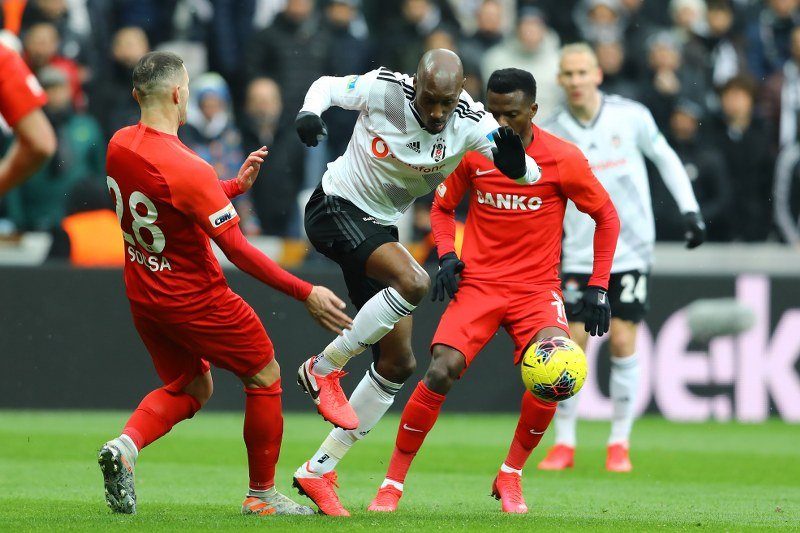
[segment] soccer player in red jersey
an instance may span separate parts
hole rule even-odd
[[[210,364],[232,371],[244,384],[246,394],[244,428],[250,475],[249,492],[242,506],[242,514],[313,514],[312,510],[276,492],[274,478],[283,430],[280,375],[272,344],[254,310],[229,288],[208,241],[211,237],[234,265],[266,284],[304,302],[310,314],[325,328],[340,334],[352,321],[341,311],[346,305],[326,287],[314,286],[285,271],[246,242],[238,225],[239,217],[229,199],[249,189],[267,153],[266,146],[250,154],[235,179],[219,182],[213,168],[179,141],[176,130],[185,122],[189,77],[181,59],[173,53],[153,52],[142,57],[133,72],[133,95],[142,109],[139,124],[118,130],[110,141],[107,154],[107,182],[123,232],[126,259],[124,274],[134,325],[148,350],[163,386],[147,395],[129,419],[120,437],[107,442],[100,451],[99,463],[103,472],[108,505],[116,512],[135,513],[134,466],[139,451],[168,432],[176,423],[192,417],[212,395]]]
[[[0,115],[13,130],[15,137],[14,141],[0,162],[0,199],[15,186],[21,183],[38,169],[56,151],[56,136],[52,127],[41,108],[47,101],[46,94],[20,56],[13,50],[0,42]]]
[[[537,109],[535,80],[529,72],[513,68],[495,71],[488,80],[487,107],[501,126],[510,126],[521,138],[528,154],[541,166],[541,178],[532,184],[520,185],[500,174],[489,159],[470,151],[458,167],[436,191],[430,217],[441,263],[433,291],[434,300],[452,297],[431,343],[432,360],[422,381],[417,385],[402,414],[395,447],[385,479],[368,510],[390,512],[396,510],[410,464],[436,421],[446,394],[499,327],[504,327],[515,343],[515,365],[530,344],[551,336],[569,336],[558,274],[564,212],[569,199],[595,220],[593,290],[585,293],[581,313],[591,334],[602,335],[609,328],[610,312],[605,293],[619,230],[618,215],[604,188],[594,176],[579,148],[532,125]],[[521,414],[509,452],[493,483],[492,494],[502,501],[503,512],[524,513],[528,511],[521,490],[521,471],[555,414],[556,404],[538,399],[529,392],[523,393]],[[460,259],[454,252],[454,211],[464,194],[469,194],[470,203]]]

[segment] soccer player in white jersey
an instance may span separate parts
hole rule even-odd
[[[639,363],[635,350],[638,324],[646,314],[648,277],[652,264],[655,233],[645,156],[654,163],[683,215],[688,249],[698,246],[705,240],[705,226],[688,176],[680,160],[659,131],[650,112],[641,104],[618,96],[604,94],[598,88],[602,81],[602,74],[593,51],[585,42],[562,47],[558,80],[566,95],[567,105],[541,126],[547,130],[578,145],[587,157],[593,171],[610,195],[620,217],[621,228],[612,267],[608,293],[612,314],[609,338],[611,357],[610,393],[613,404],[613,418],[607,453],[606,469],[610,471],[626,472],[632,469],[628,451],[638,385]],[[587,285],[592,266],[592,240],[595,223],[569,202],[565,216],[562,261],[562,287],[568,316],[584,291],[594,289]],[[546,470],[560,470],[573,466],[576,441],[576,416],[578,396],[559,404],[555,418],[556,442],[538,468]],[[570,322],[571,337],[585,347],[588,337],[582,322]]]
[[[316,453],[295,472],[294,485],[317,504],[321,513],[332,515],[348,515],[335,493],[335,467],[355,442],[363,438],[377,423],[392,403],[403,382],[414,372],[415,361],[411,348],[411,314],[430,288],[429,276],[398,241],[396,222],[415,199],[432,191],[455,169],[467,151],[476,151],[493,160],[498,170],[521,185],[535,183],[541,176],[535,161],[525,153],[520,137],[508,127],[503,128],[463,91],[464,78],[461,60],[452,51],[437,49],[425,53],[413,78],[381,68],[359,76],[320,78],[311,85],[295,123],[302,142],[313,147],[327,132],[320,115],[332,105],[361,111],[345,155],[329,164],[321,183],[308,202],[305,213],[305,231],[315,248],[340,265],[353,302],[359,309],[352,326],[317,355],[304,362],[298,372],[298,382],[314,401],[321,415],[336,426]],[[345,362],[372,346],[373,362],[348,402],[339,384]]]

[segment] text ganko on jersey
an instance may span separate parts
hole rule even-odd
[[[489,192],[483,193],[482,191],[475,189],[478,203],[492,206],[498,209],[515,210],[527,211],[528,210],[534,211],[539,209],[542,205],[542,198],[535,196],[529,197],[525,195],[493,193]]]

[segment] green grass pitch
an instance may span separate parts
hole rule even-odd
[[[394,440],[398,416],[387,417],[338,467],[342,502],[352,511],[352,518],[312,517],[242,517],[238,511],[246,489],[246,460],[241,435],[241,414],[201,413],[141,453],[137,467],[138,515],[113,516],[104,504],[100,472],[95,461],[99,446],[119,431],[128,414],[116,412],[28,412],[0,411],[0,531],[135,530],[159,531],[238,530],[269,527],[271,531],[419,531],[444,530],[553,531],[641,531],[668,530],[747,531],[758,529],[800,530],[800,427],[776,421],[754,425],[726,423],[676,424],[656,418],[644,418],[635,425],[632,458],[636,470],[630,474],[611,474],[604,471],[605,445],[609,424],[580,422],[577,467],[567,472],[538,472],[535,467],[553,438],[548,434],[529,462],[523,483],[530,514],[523,516],[502,515],[499,503],[489,496],[492,479],[504,456],[517,419],[511,415],[443,415],[412,466],[399,512],[389,516],[364,512],[382,479]],[[314,414],[290,414],[286,416],[283,450],[278,467],[278,488],[304,502],[290,486],[292,471],[317,448],[330,427]]]

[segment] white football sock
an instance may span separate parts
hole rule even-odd
[[[613,414],[611,432],[608,444],[623,443],[627,444],[629,440],[635,415],[636,397],[639,379],[639,362],[637,354],[624,357],[611,357],[610,390],[610,395],[613,405]]]
[[[515,469],[511,467],[504,463],[500,466],[500,471],[506,473],[513,473],[522,476],[522,470]]]
[[[579,395],[577,395],[566,400],[559,402],[554,419],[555,437],[555,443],[569,446],[574,448],[576,443],[577,408]]]
[[[335,370],[343,368],[349,359],[359,354],[372,345],[376,343],[388,333],[400,319],[411,314],[416,307],[408,302],[394,289],[390,287],[380,291],[366,302],[354,317],[352,329],[345,329],[343,335],[336,337],[314,361],[314,372],[319,375],[326,375]]]
[[[123,433],[118,438],[128,449],[128,451],[132,454],[134,462],[138,457],[139,451],[132,439],[128,435]]]
[[[309,463],[309,470],[320,475],[332,471],[356,441],[364,438],[379,421],[393,403],[395,396],[403,385],[394,383],[384,378],[377,373],[373,363],[350,397],[349,402],[358,416],[359,426],[354,430],[344,430],[340,428],[334,428]]]

